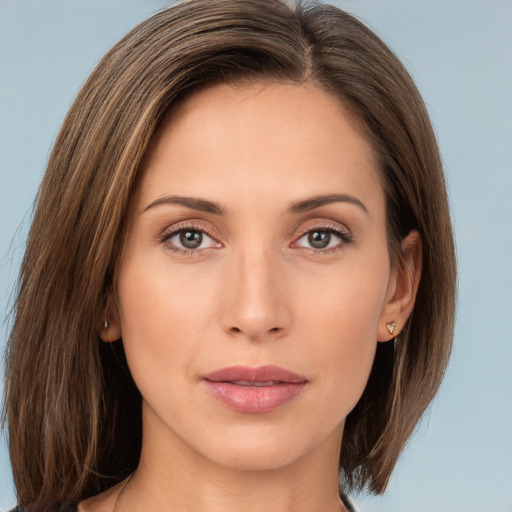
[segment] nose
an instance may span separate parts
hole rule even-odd
[[[225,284],[222,316],[221,320],[223,329],[231,336],[247,339],[251,341],[262,341],[279,338],[285,335],[289,330],[291,322],[291,312],[287,298],[286,279],[279,262],[279,256],[266,249],[255,250],[254,246],[245,250],[235,251],[233,257],[229,263]]]

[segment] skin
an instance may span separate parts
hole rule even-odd
[[[387,248],[384,193],[370,146],[337,99],[312,84],[219,85],[194,94],[170,111],[149,145],[130,212],[128,233],[120,265],[115,304],[108,313],[109,326],[100,333],[105,341],[122,337],[130,369],[143,398],[143,445],[140,465],[117,503],[116,511],[144,510],[285,512],[344,510],[337,494],[338,463],[345,419],[362,394],[372,366],[377,342],[391,339],[385,322],[395,321],[400,330],[412,310],[421,270],[421,242],[414,232],[401,243],[408,270],[392,267]],[[251,414],[233,411],[211,396],[200,381],[206,373],[237,364],[252,366],[275,364],[308,378],[302,394],[272,412]],[[113,510],[121,485],[80,504],[81,512]],[[221,215],[163,201],[173,195],[217,202],[225,212]],[[289,206],[310,198],[334,194],[352,198],[293,213]],[[178,232],[181,227],[202,236],[201,246],[186,253]],[[325,248],[313,247],[311,235],[315,232],[329,241]],[[340,230],[341,237],[328,230]]]

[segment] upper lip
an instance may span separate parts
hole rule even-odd
[[[226,367],[204,375],[203,379],[213,382],[231,382],[235,381],[256,382],[263,382],[276,381],[288,383],[302,383],[307,381],[307,379],[286,369],[273,365],[258,366],[260,367],[236,366]]]

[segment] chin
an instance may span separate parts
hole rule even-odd
[[[237,432],[227,432],[221,441],[207,443],[208,448],[202,453],[210,460],[221,466],[239,471],[270,471],[280,469],[292,465],[316,450],[313,449],[323,444],[329,453],[335,454],[341,445],[342,426],[338,426],[331,433],[322,431],[313,434],[306,427],[302,432],[300,428],[287,426],[286,428],[258,428],[241,429]]]
[[[220,449],[211,454],[209,458],[221,466],[238,471],[269,471],[276,470],[291,465],[297,460],[304,456],[304,447],[282,446],[275,446],[275,443],[267,443],[246,445],[225,447],[227,449]]]

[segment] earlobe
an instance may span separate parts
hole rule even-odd
[[[121,337],[121,327],[117,310],[116,306],[110,305],[107,309],[104,317],[103,324],[100,330],[100,338],[105,342],[113,342],[119,340]]]
[[[422,244],[420,234],[416,231],[412,231],[401,241],[401,251],[399,259],[392,273],[388,287],[388,293],[381,314],[377,336],[378,341],[388,341],[396,337],[403,328],[413,309],[421,277],[422,267]]]

